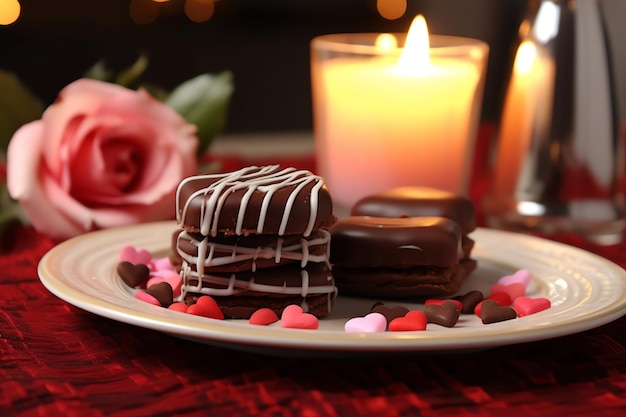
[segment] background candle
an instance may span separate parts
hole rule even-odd
[[[467,192],[474,139],[479,118],[488,46],[482,42],[465,38],[433,36],[429,49],[427,32],[419,47],[426,48],[425,61],[423,52],[408,50],[414,37],[412,28],[404,48],[376,47],[376,34],[325,35],[312,41],[312,80],[314,103],[314,122],[319,173],[324,176],[338,205],[347,208],[366,195],[398,186],[411,185],[431,186],[463,194]]]

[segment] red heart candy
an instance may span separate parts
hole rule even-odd
[[[222,311],[219,306],[212,297],[204,295],[198,298],[195,304],[189,306],[186,311],[189,314],[210,318],[222,320],[224,319],[224,315]]]
[[[177,302],[170,304],[168,307],[168,309],[184,313],[186,312],[188,307],[187,306],[185,303],[181,302]]]
[[[460,300],[452,299],[427,299],[424,304],[425,306],[432,305],[442,305],[447,302],[454,303],[458,308],[460,311],[463,307],[462,303]]]
[[[536,313],[547,309],[551,307],[551,303],[549,299],[541,297],[539,298],[532,298],[524,296],[514,299],[513,307],[516,311],[519,317],[521,317]]]
[[[521,283],[513,283],[506,285],[499,283],[495,283],[491,288],[491,293],[505,292],[509,295],[512,301],[518,297],[526,295],[526,286]]]
[[[424,312],[420,310],[410,310],[405,316],[396,318],[390,322],[388,327],[390,331],[421,331],[426,329],[427,323],[427,318]]]
[[[249,319],[249,324],[256,325],[268,325],[274,323],[279,319],[277,315],[274,311],[269,308],[260,308],[251,315]]]
[[[284,328],[305,329],[314,330],[319,327],[319,322],[316,316],[309,313],[305,313],[300,306],[293,304],[286,307],[283,311],[281,317],[281,322],[280,326]]]

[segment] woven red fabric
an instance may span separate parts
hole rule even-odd
[[[29,228],[20,230],[10,250],[0,255],[0,416],[207,416],[377,416],[472,416],[623,416],[626,409],[626,317],[594,330],[549,340],[461,354],[432,354],[303,359],[266,356],[207,346],[103,318],[69,305],[49,293],[38,280],[36,269],[39,258],[55,244]],[[604,247],[594,245],[572,236],[559,236],[560,240],[597,253],[626,267],[626,244]],[[313,163],[312,157],[298,162],[303,168]]]

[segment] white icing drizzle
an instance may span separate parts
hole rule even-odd
[[[297,170],[293,168],[280,169],[278,165],[271,165],[262,167],[247,167],[233,172],[222,174],[213,174],[190,177],[183,180],[177,189],[176,202],[177,219],[181,224],[185,218],[190,204],[193,200],[202,196],[211,195],[208,199],[202,199],[200,222],[200,234],[216,236],[218,221],[225,201],[230,194],[240,189],[247,189],[241,200],[235,230],[235,234],[242,234],[243,222],[247,206],[252,195],[257,191],[265,194],[262,201],[257,225],[256,233],[263,233],[264,227],[269,205],[273,194],[282,189],[288,187],[293,188],[285,204],[278,232],[279,236],[284,234],[297,196],[307,185],[314,183],[309,200],[310,211],[307,226],[303,235],[308,236],[314,228],[318,209],[319,193],[324,185],[323,179],[307,170]],[[190,195],[181,207],[180,194],[181,190],[186,183],[205,179],[217,179],[210,186],[197,190]]]
[[[314,286],[310,285],[308,271],[301,270],[302,286],[287,286],[285,282],[280,285],[270,285],[257,283],[253,280],[238,280],[234,273],[227,277],[217,276],[209,274],[204,274],[200,280],[198,273],[192,270],[187,262],[183,262],[181,273],[184,283],[181,288],[181,299],[184,299],[184,295],[188,292],[198,293],[216,296],[230,296],[242,294],[249,291],[291,295],[300,295],[303,297],[314,294],[335,294],[337,290],[330,279],[327,285],[320,285]],[[203,282],[219,288],[203,286]],[[195,285],[187,284],[191,281],[198,281]]]
[[[268,247],[247,247],[219,244],[209,241],[208,237],[199,240],[184,230],[178,236],[179,242],[184,239],[198,248],[196,256],[187,253],[180,249],[180,243],[177,244],[179,256],[188,263],[195,265],[198,272],[203,273],[205,267],[222,266],[244,261],[252,260],[254,264],[257,259],[274,259],[277,264],[283,259],[300,261],[302,269],[310,262],[324,262],[330,266],[328,259],[328,246],[325,253],[317,255],[310,254],[310,248],[321,245],[330,245],[330,232],[320,229],[320,236],[315,238],[301,238],[298,242],[287,246],[283,245],[284,239],[280,238],[276,248]],[[216,252],[228,253],[228,256],[215,256]]]

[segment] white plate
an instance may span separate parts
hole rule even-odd
[[[551,308],[535,314],[507,321],[485,325],[474,315],[462,315],[458,323],[451,329],[429,323],[426,331],[355,334],[343,332],[344,324],[350,317],[366,315],[373,303],[381,300],[338,297],[331,317],[320,320],[319,330],[282,329],[276,324],[269,326],[249,325],[246,320],[214,320],[172,311],[134,299],[134,290],[125,285],[115,272],[121,246],[128,245],[148,249],[156,256],[167,256],[172,233],[177,226],[172,222],[158,222],[85,234],[61,243],[43,257],[38,268],[40,279],[47,289],[60,298],[84,310],[115,320],[208,344],[279,355],[433,351],[478,349],[547,339],[591,329],[619,318],[626,313],[626,271],[608,260],[580,249],[535,237],[479,228],[471,235],[477,242],[472,256],[478,260],[478,267],[466,281],[460,293],[476,289],[488,294],[490,286],[501,277],[522,268],[530,269],[533,277],[527,294],[532,297],[548,297],[551,301]],[[420,304],[386,301],[388,305],[401,304],[411,308],[421,308]]]

